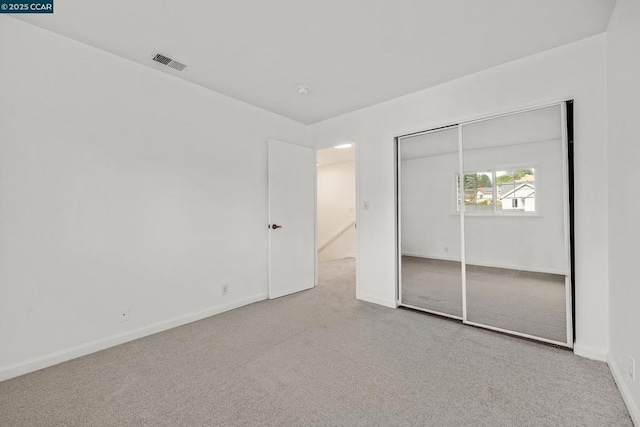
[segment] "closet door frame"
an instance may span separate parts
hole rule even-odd
[[[396,220],[397,284],[396,305],[458,320],[465,324],[569,348],[573,348],[574,340],[574,304],[573,297],[574,293],[573,272],[572,247],[570,232],[572,226],[571,209],[570,178],[571,160],[569,153],[569,143],[568,126],[573,124],[568,122],[567,111],[567,103],[574,102],[570,97],[553,102],[540,104],[525,108],[515,109],[504,112],[461,121],[444,126],[434,127],[427,130],[402,134],[394,138],[395,150],[396,182]],[[562,157],[563,195],[564,249],[566,270],[565,283],[566,343],[506,329],[469,321],[467,317],[467,304],[465,232],[465,216],[464,191],[458,191],[458,201],[460,209],[461,267],[462,279],[461,284],[463,317],[462,317],[402,303],[402,240],[401,236],[402,200],[401,188],[402,180],[402,170],[400,152],[401,139],[436,132],[448,128],[458,127],[458,176],[464,176],[464,161],[462,128],[466,125],[555,106],[560,106]]]

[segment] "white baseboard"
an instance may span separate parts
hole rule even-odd
[[[93,341],[22,362],[0,368],[0,381],[2,381],[54,365],[118,345],[196,321],[256,302],[268,299],[268,293],[261,293],[255,295],[200,311],[191,313],[115,335]]]
[[[528,272],[537,273],[561,275],[567,275],[569,272],[562,270],[541,268],[506,264],[492,263],[493,264],[485,263],[480,263],[476,262],[472,263],[467,262],[467,265],[481,267],[495,268]],[[459,258],[436,255],[432,255],[423,253],[403,252],[401,256],[406,256],[444,261],[462,262]]]
[[[374,296],[367,294],[360,293],[357,297],[357,299],[367,302],[391,308],[397,308],[396,301],[392,299],[390,300],[385,299]]]
[[[640,411],[633,399],[631,392],[628,388],[618,367],[614,360],[616,359],[609,353],[607,358],[607,362],[625,403],[628,409],[634,425],[640,426]]]
[[[444,261],[460,262],[459,258],[443,256],[427,254],[423,253],[405,252],[402,252],[402,256],[404,256],[421,258],[430,259]]]
[[[598,361],[606,362],[607,360],[608,350],[606,349],[585,346],[575,343],[573,348],[574,354],[579,356]]]

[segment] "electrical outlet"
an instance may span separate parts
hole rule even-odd
[[[367,211],[370,210],[370,202],[368,201],[363,201],[363,210]]]
[[[447,253],[448,253],[449,249],[448,247],[444,247],[444,252]]]
[[[228,284],[224,284],[222,287],[222,295],[228,295]]]
[[[633,357],[631,356],[629,356],[629,365],[628,367],[629,371],[629,375],[633,382],[634,381],[635,383],[635,361]]]
[[[118,320],[120,323],[127,322],[129,321],[130,309],[129,307],[124,307],[117,311],[118,316]]]

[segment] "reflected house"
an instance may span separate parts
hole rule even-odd
[[[497,197],[502,210],[523,210],[526,212],[535,212],[535,186],[534,182],[516,182],[501,186],[498,189],[498,194],[502,194],[502,190],[507,192]]]
[[[468,208],[466,209],[471,212],[492,212],[494,209],[493,205],[494,203],[494,195],[492,187],[479,187],[475,188],[465,189],[465,204]]]
[[[492,187],[477,187],[479,188],[465,189],[465,204],[491,205],[493,201],[493,191]]]
[[[476,194],[476,203],[483,202],[483,201],[488,203],[485,204],[491,204],[491,203],[493,199],[493,195],[492,188],[490,187],[484,187],[482,188],[478,188]]]

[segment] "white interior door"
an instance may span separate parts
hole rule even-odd
[[[269,258],[270,262],[269,297],[271,299],[312,288],[315,283],[316,250],[315,237],[315,153],[311,148],[269,139],[268,170],[269,202]]]

